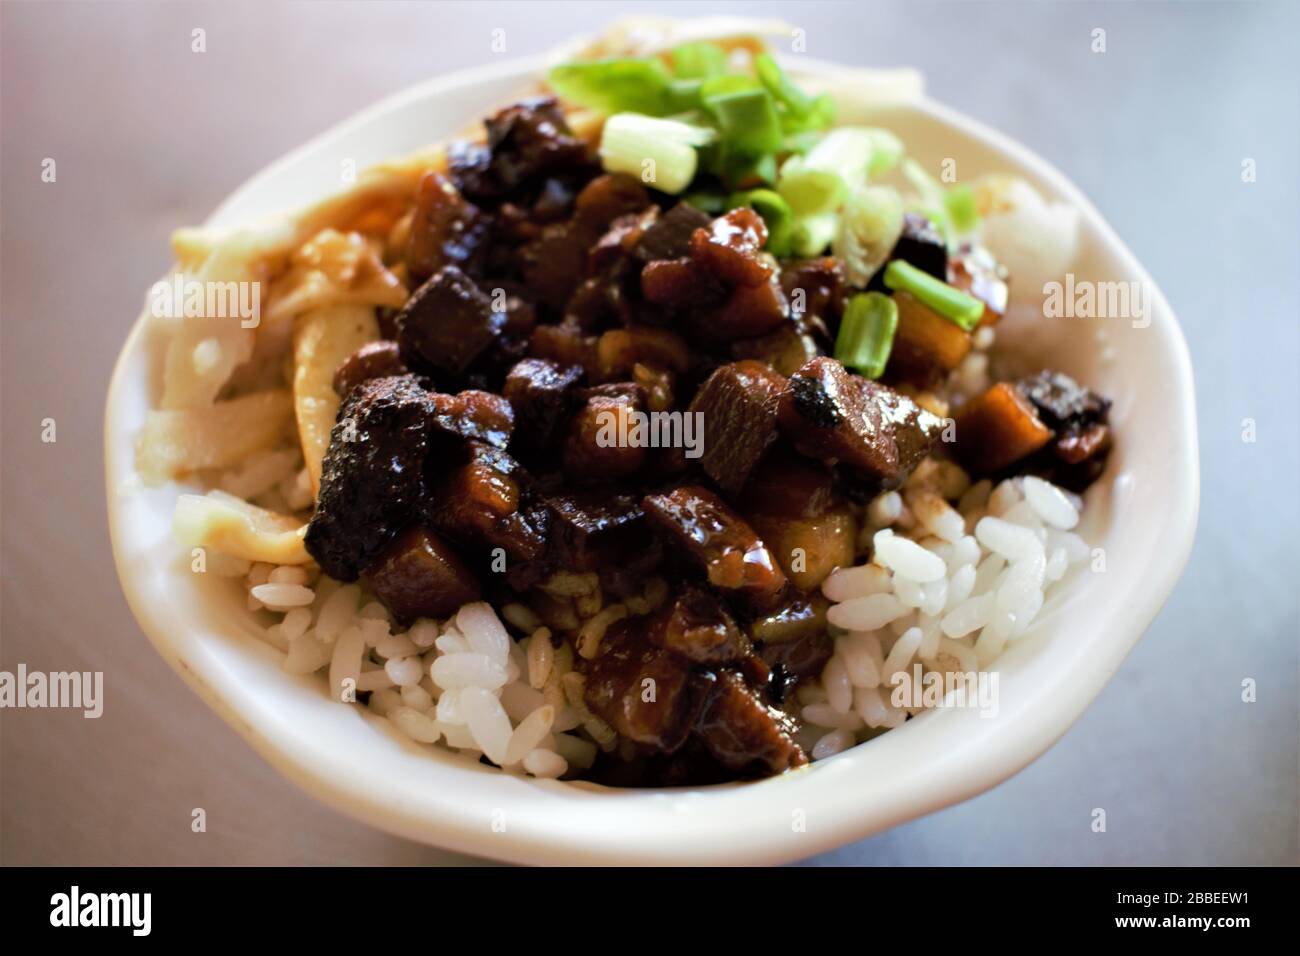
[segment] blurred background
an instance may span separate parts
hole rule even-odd
[[[150,283],[170,265],[168,235],[175,226],[198,223],[241,182],[287,150],[378,99],[428,77],[504,57],[526,57],[624,14],[779,16],[806,30],[808,54],[852,64],[921,67],[931,95],[1031,146],[1086,192],[1163,288],[1182,322],[1197,373],[1203,492],[1197,545],[1182,582],[1143,640],[1079,723],[1052,750],[1015,778],[974,800],[807,862],[814,864],[1296,864],[1300,601],[1296,569],[1300,379],[1300,70],[1295,59],[1300,20],[1295,3],[675,3],[4,3],[0,6],[0,402],[3,419],[1,669],[105,671],[106,707],[99,721],[68,711],[0,710],[0,862],[8,864],[408,864],[470,861],[388,836],[321,807],[271,770],[167,669],[136,626],[115,581],[104,512],[101,415],[111,367]],[[1091,832],[1091,808],[1107,808],[1108,833]],[[191,808],[206,808],[208,832],[191,833]],[[207,53],[190,53],[193,29],[206,30]],[[1242,679],[1257,681],[1258,701],[1241,703]],[[42,419],[57,420],[57,442],[41,442]],[[57,160],[57,182],[41,182],[43,159]],[[1257,441],[1242,442],[1242,419],[1256,420]],[[1092,53],[1093,30],[1106,30],[1106,52]],[[1255,160],[1256,182],[1242,182],[1242,161]],[[490,52],[495,28],[504,29],[505,52]]]

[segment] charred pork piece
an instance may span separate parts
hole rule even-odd
[[[650,542],[644,514],[636,496],[608,489],[586,489],[574,492],[544,496],[542,500],[551,513],[549,553],[558,567],[581,572],[597,571],[606,565],[626,563],[634,552],[644,550]]]
[[[750,525],[714,494],[703,487],[686,485],[664,494],[650,495],[643,499],[642,506],[649,518],[660,528],[705,571],[711,584],[721,590],[738,592],[748,598],[752,605],[760,608],[769,607],[778,599],[788,580],[774,556]]]
[[[710,688],[704,708],[696,724],[696,734],[718,761],[731,771],[743,776],[761,776],[774,775],[809,763],[808,757],[793,738],[798,724],[781,710],[765,705],[736,672],[721,670]]]
[[[748,637],[742,632],[723,602],[715,595],[703,588],[689,587],[651,617],[646,630],[651,643],[695,663],[711,665],[737,664],[750,655],[751,647]]]
[[[355,387],[341,405],[323,463],[317,507],[306,532],[305,547],[326,573],[338,581],[353,582],[399,531],[413,519],[420,500],[422,470],[433,425],[432,396],[410,375],[370,379]]]
[[[820,318],[828,330],[836,330],[842,309],[842,301],[847,291],[847,283],[841,261],[832,255],[821,258],[788,262],[781,269],[781,285],[790,304],[793,317],[814,316]]]
[[[646,264],[640,275],[640,291],[647,301],[659,306],[687,309],[705,308],[719,304],[728,297],[728,291],[714,276],[689,257],[656,260]]]
[[[524,447],[535,450],[550,449],[566,424],[575,399],[575,393],[584,376],[584,370],[578,365],[562,365],[546,359],[528,358],[517,363],[506,377],[503,394],[513,408],[518,427],[516,440]]]
[[[475,206],[465,200],[446,177],[431,171],[423,177],[417,189],[415,207],[406,249],[405,260],[411,276],[418,281],[425,280],[447,265],[454,265],[470,274],[477,274],[485,261],[486,245],[491,233],[490,219]]]
[[[413,293],[398,315],[398,339],[403,360],[413,369],[436,375],[459,376],[496,341],[506,323],[505,313],[494,311],[491,299],[456,266],[446,266]]]
[[[802,330],[799,322],[791,321],[782,323],[770,332],[757,337],[735,340],[730,345],[730,354],[738,359],[753,359],[769,366],[780,375],[787,377],[793,374],[810,360],[824,353],[813,335]]]
[[[962,405],[955,414],[955,454],[968,469],[979,474],[996,472],[1022,459],[1048,444],[1054,434],[1041,420],[1034,405],[1009,383],[999,383]]]
[[[908,212],[904,216],[902,232],[889,256],[889,261],[900,259],[942,281],[947,281],[947,245],[942,235],[930,220],[918,213]],[[868,285],[868,290],[887,292],[883,279],[885,269],[881,268],[873,276]]]
[[[885,485],[896,484],[906,476],[906,465],[900,453],[900,440],[907,450],[907,457],[913,465],[929,448],[942,426],[942,421],[893,390],[847,372],[837,360],[819,356],[791,377],[778,409],[781,428],[800,451],[812,457],[838,462]]]
[[[659,217],[644,233],[635,249],[635,256],[644,263],[660,260],[685,258],[691,254],[692,237],[697,229],[709,229],[713,221],[707,214],[688,203],[681,202]]]
[[[1009,294],[1006,269],[998,264],[989,252],[982,247],[966,243],[949,259],[947,283],[968,293],[984,303],[984,309],[980,321],[980,326],[996,324],[1003,316],[1008,306]]]
[[[457,142],[449,152],[449,166],[453,180],[461,193],[475,202],[490,203],[539,191],[548,177],[583,169],[591,163],[587,145],[571,134],[556,100],[551,97],[536,97],[523,100],[501,110],[485,122],[487,133],[486,147]]]
[[[565,182],[557,178],[549,178],[544,181],[537,199],[533,203],[530,210],[530,219],[535,222],[544,224],[558,221],[568,217],[572,212],[575,200],[575,191]]]
[[[601,236],[599,230],[576,219],[549,225],[544,228],[540,237],[521,248],[519,252],[520,269],[525,282],[543,304],[560,313],[587,275],[589,251]]]
[[[787,383],[783,377],[757,361],[747,360],[720,366],[698,389],[687,414],[700,413],[703,421],[703,449],[700,464],[707,475],[728,495],[738,493],[761,457],[777,438],[777,405]]]
[[[398,343],[386,339],[365,343],[339,365],[334,374],[333,389],[341,398],[347,396],[355,386],[369,379],[403,375],[409,372],[402,360]]]
[[[690,240],[690,257],[728,286],[758,286],[766,284],[773,276],[774,268],[772,259],[763,255],[762,250],[768,238],[767,228],[761,216],[750,208],[737,208],[712,221],[709,227],[696,229]]]
[[[598,358],[602,381],[617,380],[630,374],[637,364],[668,369],[679,374],[687,372],[692,366],[693,360],[690,348],[682,337],[668,329],[646,326],[632,326],[625,328],[609,330],[601,335],[598,344]]]
[[[1016,391],[1033,405],[1041,421],[1055,432],[1054,440],[1030,462],[1031,468],[1055,483],[1081,492],[1101,474],[1111,445],[1111,436],[1108,424],[1110,400],[1080,385],[1064,373],[1043,371],[1016,383]]]
[[[773,611],[750,622],[749,633],[756,646],[759,655],[774,671],[778,668],[795,679],[819,674],[833,653],[834,645],[826,630],[826,611],[830,603],[818,593],[808,595],[792,593]]]
[[[717,341],[723,341],[760,336],[782,325],[790,319],[789,306],[776,276],[772,275],[768,280],[756,285],[735,287],[720,308],[705,317],[693,327],[700,338]]]
[[[610,386],[588,389],[585,403],[574,415],[569,427],[562,454],[564,472],[573,481],[588,483],[624,478],[640,470],[647,457],[648,435],[638,437],[643,428],[637,426],[637,420],[646,407],[643,390],[633,383],[616,383]]]
[[[546,527],[545,512],[528,499],[522,486],[529,478],[510,455],[483,442],[469,440],[449,458],[431,453],[426,463],[427,481],[430,491],[425,510],[428,523],[454,540],[479,551],[501,547],[512,561],[529,561],[541,556],[545,546]]]
[[[421,617],[441,618],[452,614],[464,604],[479,599],[480,585],[474,573],[459,554],[445,539],[423,527],[413,526],[396,537],[376,558],[366,571],[365,578],[380,599],[400,623],[407,624]]]
[[[510,402],[498,394],[477,390],[466,390],[455,395],[437,394],[433,396],[435,427],[448,434],[479,440],[500,449],[507,448],[514,426],[514,413]]]
[[[588,256],[589,271],[603,276],[621,263],[632,262],[639,266],[639,260],[633,259],[636,249],[647,231],[657,220],[659,213],[658,207],[650,206],[641,211],[627,213],[612,220],[589,251]]]
[[[587,225],[600,230],[608,229],[615,221],[626,215],[639,213],[650,205],[650,198],[644,186],[635,178],[625,174],[615,173],[597,176],[583,187],[575,201],[575,216]]]
[[[567,319],[556,325],[539,324],[533,332],[530,340],[529,351],[533,357],[550,360],[562,366],[580,366],[589,377],[597,377],[599,370],[597,352],[598,336],[588,334],[579,326]]]
[[[642,746],[669,753],[678,749],[688,737],[700,711],[703,700],[691,676],[690,663],[676,655],[664,653],[646,638],[646,618],[626,618],[611,625],[602,640],[596,656],[582,665],[585,671],[584,699],[588,708],[622,736]],[[644,693],[647,686],[654,689],[652,696]]]

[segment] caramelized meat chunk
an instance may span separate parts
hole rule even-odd
[[[720,308],[704,317],[697,330],[701,337],[717,341],[726,341],[763,335],[790,319],[789,306],[777,278],[774,274],[769,280],[756,285],[735,287]]]
[[[346,397],[356,385],[369,379],[404,375],[408,370],[401,358],[399,346],[395,341],[384,339],[367,343],[342,362],[336,370],[333,379],[333,390],[341,397]]]
[[[646,229],[635,249],[635,257],[646,263],[658,260],[686,258],[691,252],[693,235],[698,229],[711,227],[712,221],[708,215],[689,203],[681,202],[660,217]]]
[[[644,513],[636,496],[609,489],[586,489],[571,493],[545,496],[543,502],[551,513],[551,553],[560,567],[581,572],[596,571],[610,564],[624,563],[632,553],[644,550],[649,541]]]
[[[722,590],[737,591],[745,595],[757,606],[768,605],[776,599],[788,581],[773,555],[751,526],[713,493],[702,487],[686,485],[664,494],[650,495],[643,499],[642,506],[649,518],[659,527],[705,571],[711,584]]]
[[[638,213],[650,204],[649,196],[644,186],[635,178],[626,174],[616,173],[597,176],[586,185],[577,196],[575,206],[575,215],[589,226],[606,229],[616,220],[628,214]]]
[[[1041,421],[1056,433],[1050,447],[1050,460],[1037,460],[1048,457],[1043,452],[1032,462],[1034,469],[1053,482],[1076,491],[1082,491],[1101,474],[1111,445],[1111,437],[1108,422],[1110,401],[1079,384],[1062,372],[1044,371],[1016,382],[1016,391],[1033,405]]]
[[[437,394],[433,396],[435,427],[446,433],[466,438],[476,439],[503,450],[509,444],[514,424],[514,414],[510,402],[500,395],[478,390],[466,390],[455,395]]]
[[[999,383],[961,406],[955,414],[956,440],[954,452],[967,468],[979,474],[995,472],[1029,455],[1046,445],[1054,434],[1040,419],[1034,406],[1010,384]]]
[[[571,480],[588,483],[626,477],[640,470],[646,459],[649,436],[644,434],[646,428],[637,421],[644,411],[643,389],[632,383],[624,383],[604,390],[591,389],[585,403],[572,418],[563,450],[563,469]]]
[[[520,267],[525,282],[543,303],[557,311],[561,311],[587,274],[589,251],[599,237],[599,232],[577,219],[548,225],[544,228],[540,237],[524,246],[519,253]]]
[[[689,587],[652,616],[647,631],[650,641],[657,646],[696,663],[715,665],[738,663],[752,653],[749,639],[740,629],[722,601],[709,591],[696,587]]]
[[[788,262],[781,268],[781,285],[791,305],[791,313],[796,316],[815,316],[824,319],[828,328],[832,327],[832,319],[838,321],[847,284],[842,263],[835,257],[827,256],[821,258]]]
[[[968,293],[984,303],[984,309],[980,321],[981,326],[994,324],[1002,318],[1008,306],[1009,294],[1006,269],[1000,266],[988,251],[982,247],[966,243],[949,259],[947,281],[951,285]]]
[[[726,289],[712,275],[690,258],[681,257],[651,261],[645,266],[640,276],[640,287],[642,295],[649,302],[666,307],[689,308],[712,305],[723,301],[727,294]]]
[[[734,286],[757,286],[767,283],[774,271],[772,260],[761,254],[768,237],[767,228],[761,216],[750,208],[738,208],[712,221],[709,227],[696,229],[690,238],[690,257],[726,284]]]
[[[780,426],[799,450],[811,457],[837,461],[869,477],[890,485],[905,478],[907,465],[900,455],[900,438],[914,464],[919,450],[923,455],[940,431],[943,422],[893,390],[847,372],[838,361],[818,356],[792,377],[778,408]]]
[[[491,229],[490,220],[475,206],[465,200],[446,177],[432,170],[423,177],[417,189],[415,206],[405,256],[407,267],[412,277],[421,281],[433,275],[445,266],[454,265],[470,274],[476,274],[484,261]]]
[[[898,324],[886,372],[889,381],[906,383],[922,388],[929,388],[940,382],[961,363],[973,346],[970,334],[908,293],[899,291],[893,295],[898,311]]]
[[[686,741],[696,720],[702,699],[692,678],[689,662],[673,654],[665,654],[646,638],[644,618],[628,618],[612,624],[607,631],[594,658],[585,664],[584,700],[589,709],[622,736],[646,747],[669,753],[675,751]]]
[[[703,450],[700,463],[706,474],[727,494],[734,494],[744,486],[756,464],[777,437],[777,406],[787,380],[758,361],[746,360],[721,366],[701,385],[690,406],[689,413],[702,415],[703,422]]]
[[[495,342],[506,322],[506,315],[493,310],[491,299],[466,275],[453,264],[443,268],[413,293],[397,316],[398,340],[404,361],[415,370],[459,376]]]
[[[503,393],[513,409],[515,418],[519,425],[518,439],[526,448],[543,449],[551,447],[566,423],[575,399],[575,393],[584,376],[584,370],[579,365],[563,365],[546,359],[528,358],[517,363],[506,376]]]
[[[834,646],[826,628],[826,614],[828,602],[817,593],[809,595],[793,595],[773,611],[751,622],[749,632],[757,647],[759,655],[771,667],[796,678],[819,675],[834,651]]]
[[[410,375],[371,379],[354,388],[341,405],[323,463],[318,505],[306,531],[305,546],[327,575],[341,581],[353,582],[400,530],[410,522],[419,504],[422,468],[429,445],[433,412],[431,395]]]
[[[365,572],[366,579],[379,598],[399,622],[408,623],[420,617],[441,618],[452,614],[463,604],[477,600],[480,594],[479,582],[466,562],[448,542],[428,529],[417,525],[408,529],[393,540],[377,557]]]
[[[904,216],[903,229],[888,260],[900,259],[942,281],[947,281],[947,245],[942,235],[931,221],[919,213],[907,212]],[[883,289],[883,267],[873,277],[869,287]]]
[[[449,154],[449,165],[453,180],[462,194],[477,202],[492,202],[533,189],[539,189],[547,177],[586,166],[590,160],[587,145],[572,134],[554,97],[535,97],[520,101],[499,111],[486,121],[487,146],[464,143],[455,144]]]
[[[728,769],[741,775],[770,775],[808,764],[808,757],[793,738],[797,728],[794,720],[778,709],[765,705],[736,672],[723,671],[718,673],[696,727],[696,734],[716,759]]]
[[[448,460],[430,454],[427,467],[431,491],[426,507],[427,521],[436,529],[471,548],[482,550],[500,547],[512,560],[523,561],[537,559],[545,548],[546,521],[543,510],[526,498],[522,484],[528,477],[510,455],[483,442],[469,440]]]

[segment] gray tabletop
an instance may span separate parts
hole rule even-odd
[[[623,12],[716,13],[724,4],[199,4],[41,4],[3,3],[0,316],[3,336],[3,603],[0,607],[0,669],[105,671],[106,705],[99,721],[65,711],[4,711],[0,719],[0,862],[94,864],[471,862],[380,833],[320,806],[278,776],[193,696],[152,651],[125,607],[111,564],[103,499],[101,418],[109,371],[149,283],[167,266],[170,229],[199,221],[233,188],[278,155],[378,98],[424,78],[486,61],[493,28],[505,29],[506,56],[527,56]],[[744,4],[724,12],[785,16],[806,30],[809,54],[845,62],[922,67],[933,95],[1033,146],[1085,190],[1159,282],[1182,320],[1197,371],[1203,494],[1196,549],[1178,590],[1119,673],[1064,739],[1023,773],[979,798],[810,861],[814,864],[1293,864],[1298,861],[1297,542],[1300,257],[1298,20],[1294,4]],[[1107,833],[1091,832],[1091,808],[1107,808]],[[207,810],[207,833],[190,831],[194,807]],[[206,30],[207,53],[190,52],[193,29]],[[1257,681],[1257,701],[1241,702],[1242,679]],[[41,181],[44,159],[56,160],[56,182]],[[55,419],[57,441],[42,442],[43,420]],[[1106,30],[1106,52],[1092,52],[1094,29]],[[1243,419],[1256,422],[1256,441],[1242,441]],[[1242,182],[1244,159],[1254,160],[1255,182]]]

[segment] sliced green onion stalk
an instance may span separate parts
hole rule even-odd
[[[835,238],[840,225],[840,218],[837,213],[831,212],[796,220],[791,232],[790,245],[792,254],[800,258],[811,258],[821,255],[831,244]]]
[[[610,59],[562,64],[552,69],[548,77],[549,84],[562,98],[575,104],[607,114],[633,112],[656,116],[664,115],[672,110],[668,92],[672,77],[662,62],[656,59]]]
[[[721,192],[700,189],[692,191],[683,195],[681,200],[713,216],[722,215],[729,210],[728,199],[727,195]]]
[[[852,296],[846,304],[834,348],[834,358],[846,367],[851,368],[868,378],[875,379],[883,374],[890,355],[898,324],[898,308],[893,298],[878,292],[870,292]]]
[[[783,125],[787,134],[816,131],[822,131],[833,124],[835,116],[835,106],[834,99],[829,93],[823,93],[812,99],[810,108],[806,114],[800,116],[787,109],[783,117]]]
[[[656,118],[634,113],[620,113],[607,117],[598,152],[605,171],[626,173],[663,192],[671,194],[680,193],[690,185],[698,166],[697,149],[709,143],[715,135],[713,131],[674,120]]]
[[[704,105],[714,117],[728,147],[741,154],[757,156],[776,152],[782,146],[783,134],[772,96],[764,89],[748,89],[722,93],[702,93]]]
[[[926,305],[964,330],[969,332],[977,325],[983,313],[984,306],[981,301],[902,260],[895,259],[886,266],[884,277],[885,286],[893,291],[906,291]]]
[[[875,179],[887,173],[896,167],[903,158],[905,151],[904,143],[891,132],[882,128],[869,128],[865,131],[869,134],[872,148],[868,169],[868,177]]]
[[[734,189],[748,189],[775,183],[777,179],[777,168],[775,156],[770,153],[759,156],[732,153],[728,155],[723,155],[719,171],[730,187]],[[725,149],[720,152],[726,153]]]
[[[844,264],[846,276],[853,285],[864,287],[887,260],[902,231],[905,207],[901,196],[895,189],[885,186],[866,186],[851,192],[840,213],[840,225],[834,241],[834,251]]]
[[[707,42],[693,42],[680,45],[672,50],[670,56],[674,74],[679,78],[688,80],[703,79],[726,73],[728,68],[728,56],[726,51],[716,44]]]
[[[801,118],[808,116],[814,106],[814,100],[802,91],[785,73],[773,57],[767,53],[759,53],[753,60],[755,71],[759,80],[772,96],[796,117]]]
[[[728,201],[728,208],[749,206],[762,217],[768,231],[766,250],[781,258],[790,254],[791,234],[794,225],[794,217],[789,206],[781,196],[771,189],[754,189],[746,192],[733,194]]]
[[[872,152],[871,138],[864,129],[848,127],[830,131],[804,156],[790,158],[783,167],[778,189],[799,215],[810,216],[835,210],[843,203],[850,189],[865,183]]]
[[[969,185],[963,183],[952,187],[944,194],[944,205],[947,216],[956,234],[964,234],[972,231],[979,225],[979,215],[973,190]]]

